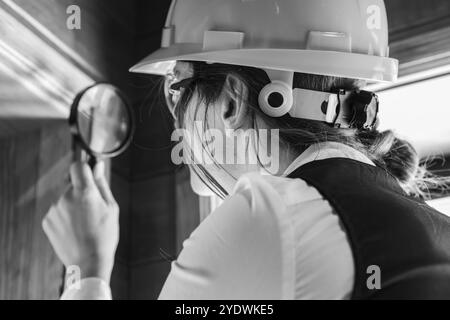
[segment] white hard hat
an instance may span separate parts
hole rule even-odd
[[[398,70],[398,61],[389,57],[387,15],[383,0],[179,0],[173,0],[163,33],[162,47],[130,69],[134,72],[165,75],[171,69],[177,60],[210,62],[255,67],[264,69],[315,74],[365,80],[375,82],[384,81],[389,82],[397,80]]]

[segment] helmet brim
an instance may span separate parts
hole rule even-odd
[[[160,75],[166,75],[173,67],[175,61],[199,61],[211,63],[220,63],[253,67],[265,69],[288,71],[363,80],[370,82],[393,82],[397,80],[399,63],[397,59],[362,54],[331,51],[285,49],[239,49],[203,52],[199,45],[192,45],[180,44],[158,50],[141,61],[130,69],[130,72]]]

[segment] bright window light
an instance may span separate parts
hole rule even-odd
[[[416,148],[421,156],[438,155],[450,154],[450,76],[445,76],[439,78],[428,80],[399,87],[384,91],[379,93],[380,101],[380,117],[381,123],[380,130],[392,129],[400,136],[411,142]]]
[[[429,201],[427,202],[430,206],[443,213],[449,216],[450,216],[450,197],[446,197],[448,198],[443,198]]]

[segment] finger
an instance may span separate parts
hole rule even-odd
[[[105,166],[104,162],[99,162],[94,169],[94,174],[95,182],[100,193],[102,197],[106,202],[110,204],[114,204],[115,200],[108,183],[105,174]]]
[[[70,172],[72,184],[74,188],[74,189],[83,190],[91,187],[95,185],[94,178],[92,172],[92,171],[86,163],[78,162],[71,164]]]

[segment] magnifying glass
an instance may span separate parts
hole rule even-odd
[[[69,120],[70,129],[73,137],[72,144],[73,156],[73,160],[87,162],[92,169],[98,161],[117,156],[124,152],[130,144],[134,133],[134,120],[132,111],[124,95],[119,89],[112,85],[105,83],[97,83],[85,89],[76,96],[72,105]],[[66,270],[63,270],[63,281],[60,289],[61,295],[64,290],[65,282]]]
[[[73,136],[73,153],[74,161],[84,160],[93,168],[98,161],[117,156],[124,152],[130,144],[134,131],[133,115],[130,107],[124,95],[119,89],[112,85],[104,83],[98,83],[85,89],[77,95],[72,105],[69,120],[70,129]]]

